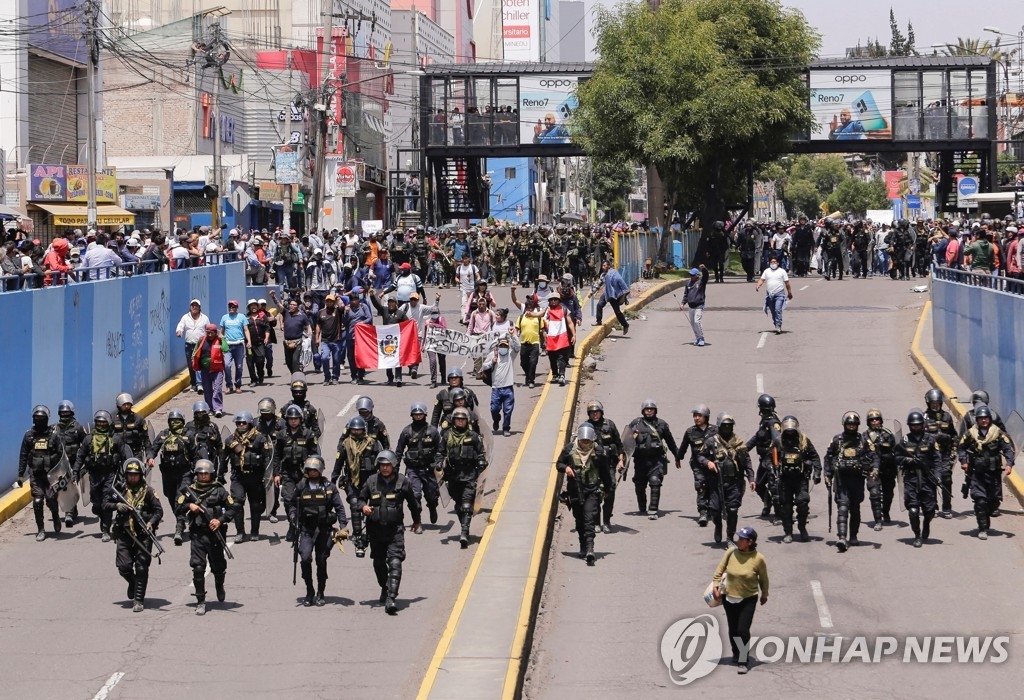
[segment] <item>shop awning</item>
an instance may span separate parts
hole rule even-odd
[[[87,206],[83,204],[40,204],[35,205],[51,214],[53,218],[53,224],[59,226],[88,226]],[[135,219],[135,214],[116,205],[110,204],[97,204],[97,225],[104,226],[131,225]]]

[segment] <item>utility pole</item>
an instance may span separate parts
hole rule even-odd
[[[86,32],[88,48],[87,73],[87,167],[87,224],[89,228],[96,228],[98,220],[96,180],[97,170],[96,93],[96,75],[99,57],[99,44],[97,27],[99,11],[97,0],[88,0],[85,8]]]
[[[223,188],[222,165],[222,152],[220,114],[219,103],[222,78],[223,80],[222,69],[228,58],[227,51],[221,55],[214,54],[212,63],[217,67],[214,77],[212,108],[213,127],[212,132],[214,142],[213,149],[214,185],[216,192],[212,209],[212,227],[220,226],[221,210],[221,204],[224,193]],[[219,22],[215,22],[210,27],[212,34],[211,48],[215,49],[225,44],[221,34],[221,27]],[[208,53],[208,66],[210,63],[210,53]]]
[[[334,7],[334,0],[323,0],[323,39],[319,70],[321,81],[314,98],[313,110],[316,121],[313,186],[310,207],[307,211],[310,224],[307,233],[316,233],[320,227],[320,215],[324,200],[326,140],[327,132],[328,107],[331,97],[328,70],[334,45],[333,33]],[[342,95],[338,94],[335,99],[342,99]],[[343,56],[338,60],[344,60]]]

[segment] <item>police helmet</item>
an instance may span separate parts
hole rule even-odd
[[[292,404],[285,409],[284,416],[286,420],[294,418],[299,418],[300,420],[303,416],[302,410],[298,405]]]
[[[776,401],[771,395],[765,394],[761,394],[757,400],[758,408],[760,412],[774,411],[776,408]]]
[[[168,425],[170,425],[177,421],[184,425],[185,419],[184,414],[178,409],[171,409],[168,414]]]
[[[304,395],[307,390],[307,385],[304,379],[298,379],[294,380],[290,383],[290,388],[293,395],[298,394]]]
[[[449,369],[447,375],[447,380],[449,381],[453,378],[463,378],[463,372],[461,368],[455,367],[456,368]]]
[[[373,400],[367,396],[362,396],[356,401],[356,405],[355,405],[357,412],[368,411],[372,413],[374,406]]]
[[[783,418],[781,425],[783,433],[790,432],[795,432],[799,430],[799,420],[794,416],[787,416]]]
[[[723,413],[718,416],[717,424],[720,429],[723,426],[735,426],[735,419],[731,414]]]
[[[32,411],[32,416],[33,420],[37,418],[44,418],[47,420],[49,420],[51,414],[48,408],[44,405],[36,405]]]
[[[124,462],[123,471],[125,477],[135,474],[141,477],[145,477],[145,470],[142,461],[137,458],[130,458]]]
[[[985,418],[992,419],[992,411],[989,406],[983,404],[979,404],[974,410],[974,415],[976,420],[981,418]]]
[[[866,415],[866,419],[869,425],[876,420],[880,422],[884,422],[883,416],[880,410],[876,409],[870,409]]]
[[[693,415],[699,415],[704,416],[705,420],[709,419],[710,415],[710,411],[709,407],[705,404],[698,404],[693,407],[692,412]]]
[[[736,533],[736,539],[746,539],[755,544],[758,536],[756,530],[748,526],[746,526],[739,529]]]
[[[316,471],[321,474],[324,472],[325,467],[325,463],[323,459],[320,455],[310,455],[304,462],[302,470],[307,477],[310,471]]]
[[[214,475],[216,472],[213,462],[207,459],[201,459],[196,461],[193,471],[197,476],[201,474],[207,474]]]
[[[414,403],[410,408],[410,417],[418,414],[426,415],[427,411],[427,406],[423,403]]]
[[[713,224],[713,228],[716,230],[724,230],[725,226],[724,222],[722,221],[715,221]]]
[[[908,413],[907,420],[908,426],[923,426],[925,423],[925,419],[923,413],[918,410],[913,410]]]
[[[844,414],[842,421],[843,426],[845,427],[849,425],[859,426],[861,421],[860,420],[860,416],[855,412],[851,411]]]
[[[658,407],[654,399],[647,399],[642,402],[641,409],[641,414],[645,410],[652,409],[656,412]]]
[[[378,467],[382,464],[386,463],[395,466],[398,464],[398,459],[396,454],[390,450],[383,450],[377,455],[375,463]]]
[[[464,408],[460,407],[454,410],[452,414],[452,420],[464,419],[468,421],[470,418],[470,414],[468,410]]]
[[[64,416],[65,414],[73,416],[75,413],[75,408],[73,403],[69,400],[63,400],[59,403],[58,410],[58,415]]]
[[[276,414],[276,403],[273,398],[267,397],[260,400],[258,404],[258,412],[262,415],[272,415]]]
[[[126,404],[130,405],[134,404],[134,401],[132,395],[126,392],[124,392],[116,396],[115,403],[118,408],[119,408]]]
[[[254,417],[250,412],[246,411],[242,411],[235,415],[234,422],[236,424],[245,423],[251,426],[254,422]]]
[[[944,397],[943,393],[937,389],[930,389],[925,395],[925,399],[926,405],[930,405],[934,403],[942,404]]]
[[[348,421],[347,428],[349,430],[361,430],[366,431],[366,420],[359,416],[355,416]]]
[[[972,393],[971,398],[972,405],[985,404],[990,404],[990,397],[988,392],[984,390],[977,390]]]
[[[903,228],[909,226],[909,221],[905,218],[901,218],[898,222],[898,227]]]
[[[600,401],[594,400],[588,403],[586,407],[586,413],[599,412],[603,413],[604,411],[603,405]]]
[[[577,441],[596,441],[597,436],[593,426],[588,423],[584,423],[578,427],[577,434]]]
[[[196,401],[192,406],[192,411],[194,415],[201,414],[206,414],[210,412],[210,408],[208,404],[204,401]]]
[[[461,400],[465,401],[468,400],[468,392],[460,387],[454,389],[450,392],[449,397],[452,403]]]

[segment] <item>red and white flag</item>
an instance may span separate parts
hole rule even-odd
[[[360,323],[355,326],[354,352],[356,364],[360,369],[392,369],[419,364],[421,360],[421,351],[416,322],[412,319],[395,324],[374,326],[369,324]]]

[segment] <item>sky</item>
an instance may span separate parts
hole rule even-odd
[[[918,51],[931,53],[931,45],[938,43],[956,43],[957,36],[995,40],[998,36],[983,31],[984,26],[991,26],[1013,35],[1003,38],[1003,43],[1017,47],[1017,34],[1024,25],[1024,2],[1018,0],[861,0],[842,2],[836,0],[782,0],[784,5],[802,11],[809,23],[822,34],[821,57],[843,57],[846,48],[856,46],[859,38],[862,44],[869,38],[877,38],[887,46],[890,37],[889,10],[894,8],[898,25],[905,34],[908,20],[914,25]],[[586,0],[589,9],[598,4],[611,8],[617,4],[617,0]],[[588,54],[593,52],[593,41],[588,30]]]

